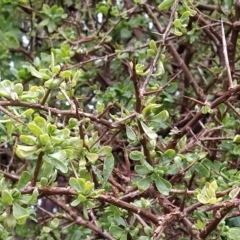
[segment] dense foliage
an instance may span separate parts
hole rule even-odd
[[[219,1],[211,0],[200,1],[190,0],[109,0],[103,1],[79,0],[0,0],[0,70],[1,74],[0,93],[0,239],[138,239],[142,240],[175,239],[187,240],[194,239],[239,239],[240,231],[239,205],[240,201],[240,92],[239,77],[240,58],[238,33],[240,29],[240,1],[224,0]]]

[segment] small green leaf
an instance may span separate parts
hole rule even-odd
[[[113,170],[114,166],[114,158],[112,154],[108,155],[107,155],[104,161],[103,170],[103,184],[104,186],[107,181]]]
[[[240,227],[231,227],[233,228],[229,228],[227,232],[226,231],[227,240],[234,240],[239,239],[240,233]]]
[[[137,183],[137,185],[139,189],[139,190],[143,191],[147,190],[150,186],[152,182],[152,181],[151,177],[147,177],[142,179]]]
[[[98,155],[100,156],[104,156],[109,155],[111,154],[112,148],[109,146],[105,146],[103,147],[98,151]]]
[[[72,73],[72,72],[68,70],[64,70],[66,71],[62,71],[60,74],[60,77],[64,78],[68,78],[71,77]]]
[[[80,186],[79,182],[76,178],[72,177],[69,179],[69,184],[73,189],[77,191],[77,192],[82,190]]]
[[[29,67],[29,68],[32,75],[33,76],[40,79],[44,79],[45,74],[43,74],[41,73],[32,66]]]
[[[167,163],[165,162],[169,162],[175,157],[176,153],[175,150],[171,149],[169,149],[163,153],[162,158],[162,162]]]
[[[11,232],[13,231],[15,227],[17,222],[16,221],[13,215],[12,214],[8,214],[4,220],[3,223],[4,228],[8,231]]]
[[[12,34],[8,32],[5,36],[6,38],[6,43],[8,48],[19,48],[20,45],[18,39]]]
[[[197,197],[198,201],[204,204],[207,204],[208,203],[208,199],[203,195],[202,194],[198,194]]]
[[[160,177],[157,177],[159,178],[155,180],[156,188],[157,186],[158,191],[164,195],[168,196],[169,195],[169,191],[170,191],[172,187],[171,183],[164,179]]]
[[[162,121],[164,121],[168,120],[169,116],[169,114],[167,110],[165,110],[161,111],[158,115],[161,119]]]
[[[44,228],[42,228],[45,233],[49,233],[53,230],[49,227],[45,226],[42,227]]]
[[[0,84],[0,96],[5,97],[9,97],[14,90],[14,86],[12,82],[8,80],[3,80],[5,81],[1,81]]]
[[[167,10],[173,5],[174,1],[175,0],[164,0],[158,7],[159,10]]]
[[[136,165],[135,167],[135,171],[140,175],[146,175],[151,172],[144,166],[140,165]]]
[[[87,152],[86,157],[90,163],[91,162],[93,165],[98,159],[99,155],[97,153],[93,153]]]
[[[134,141],[135,141],[137,137],[135,133],[132,129],[132,128],[127,125],[126,126],[126,134],[129,140]]]
[[[147,136],[151,139],[156,139],[158,136],[154,131],[147,126],[144,122],[140,121],[141,127],[142,125],[143,130]]]
[[[17,185],[17,189],[21,190],[21,189],[27,185],[31,179],[31,174],[29,172],[25,171],[22,173]]]
[[[44,83],[44,86],[49,89],[58,89],[63,80],[59,78],[54,79],[52,78],[48,80]]]
[[[148,116],[149,115],[156,109],[160,108],[162,105],[160,104],[149,104],[142,110],[142,114],[145,116]]]
[[[9,206],[12,205],[13,199],[13,198],[10,193],[9,190],[3,190],[2,193],[1,198],[2,202],[5,206]]]
[[[175,19],[173,23],[175,27],[180,28],[182,23],[180,19]]]
[[[198,162],[195,166],[194,170],[202,176],[207,177],[209,176],[210,172],[209,170],[208,172],[208,170],[203,164],[199,163]]]
[[[55,65],[57,66],[54,66],[52,70],[55,74],[59,73],[60,69],[61,71],[61,66],[59,65]]]
[[[84,202],[88,199],[86,197],[81,194],[78,194],[78,198],[77,198],[80,203],[83,202]]]
[[[19,205],[18,203],[14,202],[13,205],[13,215],[14,217],[20,225],[23,225],[26,221],[29,216],[29,214],[27,210]]]
[[[75,199],[75,200],[71,202],[71,206],[75,207],[80,204],[80,201],[77,199]]]
[[[59,219],[58,218],[54,218],[50,223],[50,227],[54,228],[54,229],[58,227],[60,222],[59,223]]]
[[[149,45],[150,49],[151,49],[155,51],[155,53],[157,53],[157,49],[156,42],[154,40],[150,40]]]
[[[94,188],[94,184],[89,181],[85,181],[84,186],[84,191],[83,191],[85,195],[88,195],[92,192]]]
[[[44,155],[44,158],[50,158],[50,162],[51,160],[52,162],[56,168],[57,169],[61,171],[63,173],[67,173],[68,171],[68,166],[66,161],[65,161],[67,158],[67,153],[63,150],[61,150],[52,154],[50,154]]]
[[[44,177],[41,177],[40,182],[40,184],[42,187],[46,187],[48,183],[48,179]]]
[[[238,134],[236,136],[235,134],[235,138],[234,136],[233,142],[240,143],[240,135]]]
[[[35,136],[38,137],[38,136],[43,134],[44,133],[42,129],[33,122],[31,122],[27,125],[28,127]]]
[[[155,58],[156,54],[156,52],[154,50],[150,49],[147,50],[147,55],[152,58]]]
[[[17,157],[24,158],[25,158],[32,155],[36,153],[37,148],[36,144],[35,146],[30,146],[18,145],[17,143],[16,147],[16,151],[15,149],[17,155],[19,156]]]
[[[109,230],[112,235],[115,239],[117,239],[121,238],[122,234],[124,234],[125,230],[126,229],[123,229],[115,225],[113,226],[111,226]]]
[[[236,188],[232,189],[229,193],[230,194],[228,194],[231,199],[236,196],[236,195],[239,190],[238,188]],[[239,226],[240,226],[240,225],[239,224]]]
[[[27,135],[20,135],[19,139],[20,139],[21,142],[27,145],[33,146],[31,145],[36,145],[36,142],[37,138],[33,136]]]
[[[133,160],[139,160],[144,158],[144,156],[142,152],[138,151],[132,151],[131,153],[130,151],[129,157]]]
[[[20,83],[18,83],[14,85],[14,90],[18,95],[18,96],[22,94],[23,90],[23,85]]]

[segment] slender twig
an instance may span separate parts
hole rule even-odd
[[[175,14],[177,7],[179,3],[179,0],[175,0],[175,1],[172,7],[171,12],[170,19],[168,20],[169,22],[164,32],[163,37],[163,42],[164,44],[168,36],[170,30],[172,26],[172,24]]]
[[[227,46],[225,35],[224,26],[223,27],[223,22],[221,19],[221,26],[222,36],[223,52],[224,56],[225,64],[227,70],[228,80],[228,88],[232,88],[233,86],[231,71],[229,63],[228,55]]]
[[[16,116],[14,115],[10,112],[0,105],[0,111],[4,113],[9,116],[9,117],[22,124],[25,125],[25,124],[20,118],[19,120],[19,116]]]
[[[66,213],[70,215],[75,223],[81,226],[83,226],[90,229],[96,233],[100,235],[105,239],[114,240],[114,238],[106,231],[101,229],[90,221],[83,219],[78,213],[74,211],[63,202],[58,200],[54,197],[53,196],[48,198],[58,206],[63,209]]]
[[[37,162],[35,167],[33,177],[31,183],[32,186],[36,186],[37,179],[41,168],[42,162],[42,158],[44,154],[44,152],[40,152],[38,156]]]

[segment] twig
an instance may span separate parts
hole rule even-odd
[[[61,208],[72,217],[73,221],[75,221],[75,223],[81,226],[83,226],[90,229],[96,233],[100,235],[105,239],[114,240],[114,238],[106,231],[101,229],[97,226],[95,225],[91,222],[84,219],[76,212],[75,212],[69,207],[64,203],[60,201],[53,197],[49,197],[49,199]]]
[[[42,158],[44,154],[44,152],[40,152],[38,156],[37,163],[35,167],[33,177],[31,183],[31,184],[33,187],[37,185],[36,184],[38,176],[42,163]]]
[[[165,45],[165,42],[169,33],[170,29],[171,28],[174,17],[177,7],[179,3],[179,0],[175,0],[174,4],[173,5],[171,10],[171,14],[170,17],[169,22],[163,35],[163,42]]]
[[[18,119],[20,118],[14,115],[10,112],[0,105],[0,111],[1,111],[7,115],[11,118],[20,123],[24,125],[27,125],[20,119]]]
[[[223,52],[224,56],[225,64],[227,70],[228,80],[228,87],[229,89],[233,88],[232,78],[231,71],[229,63],[227,48],[227,44],[226,41],[224,28],[223,24],[223,20],[221,20],[221,26],[222,36]]]

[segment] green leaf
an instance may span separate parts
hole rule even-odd
[[[14,86],[12,82],[8,80],[3,80],[5,81],[1,81],[0,84],[0,96],[4,97],[8,97],[11,96],[11,92],[15,91],[14,90]]]
[[[55,167],[63,173],[67,173],[68,171],[68,166],[66,161],[65,161],[67,158],[67,153],[63,150],[61,150],[52,154],[50,154],[44,155],[45,158],[48,157],[51,159]]]
[[[174,1],[175,0],[164,0],[158,7],[159,10],[167,10],[173,5]]]
[[[20,45],[18,40],[13,34],[9,33],[8,33],[4,36],[6,36],[6,43],[8,48],[19,48]]]
[[[11,232],[13,231],[15,227],[17,222],[16,221],[13,215],[12,214],[8,214],[4,220],[3,223],[4,228],[8,231]]]
[[[139,160],[144,158],[144,156],[142,152],[138,151],[135,150],[135,151],[130,152],[129,157],[133,160]]]
[[[151,49],[155,51],[155,53],[157,53],[157,49],[156,42],[154,40],[150,40],[149,45],[150,49]]]
[[[210,171],[202,164],[201,163],[197,163],[195,166],[194,170],[202,176],[204,177],[208,177],[210,175]]]
[[[124,234],[125,230],[126,229],[123,229],[115,225],[113,226],[111,226],[109,230],[113,237],[117,239],[121,238],[122,234]]]
[[[240,227],[231,227],[233,228],[229,228],[226,234],[228,240],[234,240],[239,239],[240,233]]]
[[[80,199],[75,199],[75,200],[71,202],[71,206],[75,207],[81,203],[79,200]]]
[[[145,167],[151,172],[155,169],[144,159],[146,158],[141,158],[140,160],[141,164]]]
[[[200,203],[207,204],[208,203],[208,199],[203,195],[202,194],[198,194],[197,197],[197,198]]]
[[[30,146],[18,145],[17,143],[16,147],[16,151],[15,149],[17,155],[19,156],[17,157],[23,158],[27,158],[27,157],[32,155],[36,153],[37,147],[38,146]]]
[[[103,185],[105,185],[105,183],[106,183],[108,179],[111,174],[114,167],[114,158],[112,154],[108,155],[107,155],[104,161],[103,170]]]
[[[235,134],[235,138],[234,136],[233,142],[240,143],[240,135],[238,134],[236,136]]]
[[[69,179],[69,183],[72,188],[77,191],[77,192],[82,190],[78,180],[76,178],[72,177]]]
[[[32,145],[36,145],[36,142],[37,138],[33,136],[27,135],[20,135],[20,137],[19,138],[22,143],[32,146]]]
[[[48,6],[50,5],[44,4],[43,3],[42,10],[46,15],[51,16],[51,8]]]
[[[147,50],[147,55],[152,58],[155,58],[156,54],[156,52],[154,50],[150,49]]]
[[[78,194],[78,198],[77,198],[80,203],[83,202],[84,202],[88,199],[86,197],[81,194]]]
[[[58,218],[54,218],[50,223],[50,226],[55,229],[56,228],[59,226],[59,219]]]
[[[59,78],[54,79],[52,78],[48,80],[44,83],[44,86],[49,89],[58,89],[63,80]]]
[[[46,187],[48,183],[48,179],[45,177],[41,177],[40,181],[40,185],[43,187]]]
[[[171,161],[175,156],[176,154],[175,150],[171,149],[169,149],[163,153],[162,158],[162,162],[166,163]]]
[[[72,72],[68,70],[64,70],[66,71],[62,71],[60,74],[60,77],[64,78],[68,78],[71,77],[72,73]]]
[[[25,224],[26,221],[29,216],[29,214],[27,210],[27,209],[24,208],[19,205],[18,203],[14,202],[13,205],[13,215],[16,220],[17,220],[18,224],[22,225]]]
[[[35,136],[38,137],[38,136],[43,134],[44,133],[42,129],[33,122],[31,122],[27,125],[28,127]]]
[[[168,120],[169,116],[169,114],[167,110],[162,110],[164,111],[161,111],[158,115],[162,121],[164,121]]]
[[[134,141],[135,141],[137,137],[135,133],[132,129],[132,128],[127,125],[126,126],[126,134],[129,140]]]
[[[17,189],[21,190],[21,189],[27,185],[31,179],[31,174],[29,172],[25,171],[22,173],[17,185]]]
[[[3,190],[2,193],[1,198],[2,202],[5,206],[9,206],[12,205],[13,199],[13,198],[10,193],[9,190]]]
[[[47,124],[46,120],[42,117],[40,116],[38,116],[34,118],[34,123],[35,121],[36,125],[43,129],[45,132]]]
[[[46,18],[42,20],[39,24],[39,26],[43,27],[48,25],[50,21],[50,19],[48,18]]]
[[[18,96],[22,94],[23,90],[23,85],[20,83],[18,83],[14,85],[14,90],[17,94]]]
[[[44,226],[43,226],[42,230],[46,233],[50,233],[52,230],[50,227]]]
[[[86,157],[90,163],[91,162],[93,165],[98,159],[99,155],[97,153],[93,153],[87,152]]]
[[[45,76],[46,75],[41,73],[32,66],[30,66],[29,69],[32,75],[33,76],[40,79],[44,79]]]
[[[94,188],[94,184],[89,181],[85,181],[84,186],[84,191],[83,191],[85,195],[89,195],[92,191]]]
[[[98,155],[100,156],[104,156],[109,155],[111,154],[112,148],[109,146],[105,146],[103,147],[98,151]]]
[[[151,172],[152,171],[150,171],[144,166],[140,165],[136,165],[135,167],[135,171],[140,175],[146,175]]]
[[[157,177],[159,178],[155,180],[156,188],[157,186],[158,191],[164,195],[168,196],[169,195],[169,191],[170,191],[172,187],[171,183],[164,179],[160,177]]]
[[[147,190],[150,186],[152,182],[152,180],[150,176],[145,178],[144,178],[140,180],[137,184],[137,185],[139,189],[139,190],[143,191]]]
[[[162,105],[160,104],[149,104],[142,110],[142,114],[145,116],[148,116],[149,115],[156,109],[160,108]]]
[[[142,125],[143,130],[147,136],[151,139],[156,139],[158,136],[156,133],[141,121],[140,120],[141,127]]]

